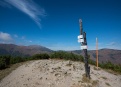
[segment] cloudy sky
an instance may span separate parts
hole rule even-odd
[[[79,28],[79,19],[81,18],[83,22],[83,28],[87,35],[88,49],[90,50],[95,49],[95,40],[97,36],[99,44],[99,49],[105,48],[116,49],[121,49],[121,0],[0,0],[0,43],[4,43],[11,44],[9,43],[20,45],[41,45],[49,48],[53,50],[78,50],[80,49],[80,45],[77,41],[77,37],[80,33]]]

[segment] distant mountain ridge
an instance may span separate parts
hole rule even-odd
[[[20,56],[31,56],[35,54],[44,53],[50,53],[54,52],[54,51],[45,47],[38,45],[23,46],[19,46],[14,44],[0,44],[0,55],[5,55]],[[121,64],[121,50],[107,49],[108,48],[104,49],[100,49],[99,52],[99,61],[101,64],[102,60],[103,62],[110,61],[115,64]],[[96,60],[96,51],[94,50],[89,50],[88,53],[90,55],[90,59],[95,60]],[[84,55],[84,54],[82,50],[76,50],[72,51],[68,51],[66,52],[71,52],[77,54]]]
[[[0,44],[0,55],[7,55],[20,56],[31,56],[35,54],[42,53],[50,53],[53,51],[45,47],[37,45],[24,46],[20,46],[13,44]]]
[[[115,64],[121,64],[121,50],[111,49],[106,49],[108,48],[105,49],[101,49],[98,51],[99,55],[98,54],[100,64],[102,62],[104,62],[109,61]],[[96,60],[96,51],[94,50],[89,50],[88,53],[89,54],[91,59],[94,60]],[[84,55],[83,51],[81,50],[74,50],[76,51],[71,51],[74,53]]]

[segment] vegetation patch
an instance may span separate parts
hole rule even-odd
[[[87,79],[86,74],[81,75],[84,76],[82,78],[82,82],[85,83],[90,83],[91,81],[92,80],[88,78]]]
[[[99,66],[98,68],[96,67],[95,67],[94,66],[94,70],[100,70]]]
[[[96,86],[100,83],[99,82],[98,80],[94,80],[93,82],[92,80],[92,87],[98,87]]]
[[[105,80],[107,80],[107,77],[100,77],[103,78]]]
[[[98,80],[93,80],[86,77],[86,74],[83,74],[82,81],[82,83],[87,83],[88,86],[85,87],[97,87],[97,86],[99,82]]]
[[[112,86],[110,84],[106,82],[105,84],[109,86]]]

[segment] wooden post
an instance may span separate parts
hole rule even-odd
[[[98,39],[96,37],[96,64],[98,70]]]
[[[86,78],[87,76],[90,80],[90,67],[88,63],[88,56],[87,49],[83,49],[84,53],[85,62],[85,66]],[[86,32],[83,32],[84,41],[83,45],[87,45],[86,34]]]
[[[80,26],[80,35],[82,36],[78,37],[79,42],[81,42],[81,46],[84,52],[84,56],[85,68],[86,77],[90,79],[90,66],[88,64],[88,59],[87,46],[86,33],[87,32],[83,32],[82,24],[82,20],[81,19],[79,20]]]

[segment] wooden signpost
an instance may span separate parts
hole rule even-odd
[[[98,70],[98,39],[96,37],[96,64]]]
[[[80,28],[80,35],[78,37],[78,42],[81,43],[81,50],[82,48],[84,52],[84,56],[85,68],[86,77],[90,79],[90,67],[88,63],[88,59],[87,46],[86,33],[87,32],[83,32],[82,24],[82,20],[80,19],[79,18]]]

